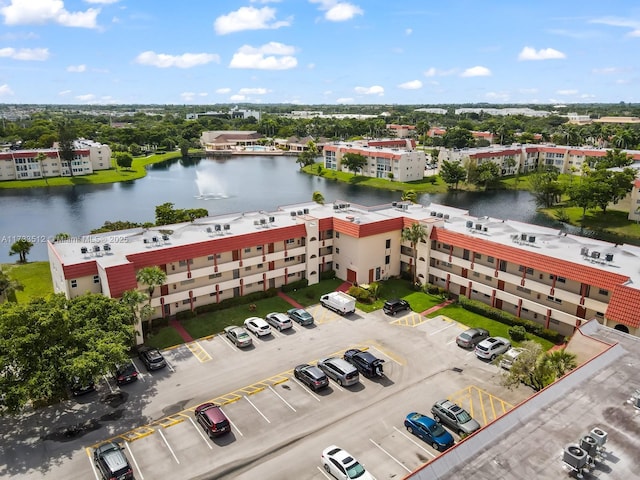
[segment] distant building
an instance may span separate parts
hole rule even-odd
[[[71,163],[62,160],[58,148],[42,149],[29,149],[0,152],[0,181],[17,180],[23,180],[67,176],[78,176],[87,175],[99,170],[105,170],[111,168],[111,150],[109,146],[88,140],[82,139],[74,141],[74,158]]]
[[[410,137],[415,136],[415,132],[416,126],[412,125],[386,124],[386,128],[393,133],[396,138],[406,138]]]
[[[448,113],[448,110],[443,108],[419,108],[414,110],[414,111],[427,113],[438,114],[444,115]]]
[[[348,153],[360,154],[367,159],[367,163],[362,169],[360,173],[365,176],[379,178],[392,179],[401,182],[406,182],[424,179],[424,171],[426,163],[425,152],[404,148],[391,148],[380,145],[375,145],[375,141],[368,145],[356,143],[339,142],[325,145],[323,151],[325,168],[340,171],[348,171],[342,164],[342,157]]]
[[[201,135],[200,142],[206,152],[231,152],[243,147],[252,146],[257,145],[259,139],[263,138],[261,134],[255,131],[243,131],[222,130],[218,131],[203,131]]]
[[[479,108],[475,107],[473,108],[459,108],[455,110],[455,115],[460,115],[468,113],[474,113],[479,114],[483,113],[498,116],[504,116],[519,115],[531,117],[545,117],[551,115],[551,112],[539,110],[535,110],[526,107],[518,108]]]
[[[569,113],[567,114],[568,120],[568,122],[572,124],[588,124],[592,121],[590,116],[588,115],[579,114],[575,113]]]

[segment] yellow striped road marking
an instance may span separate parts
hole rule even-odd
[[[200,345],[198,341],[194,341],[186,344],[187,347],[201,363],[203,363],[212,360],[212,358],[206,350]]]
[[[120,435],[118,437],[123,439],[128,442],[132,442],[138,440],[154,433],[155,429],[149,426],[142,426],[130,431]]]
[[[485,425],[489,422],[497,418],[513,408],[513,405],[486,391],[475,386],[471,385],[454,393],[447,398],[453,402],[468,410],[471,416],[475,417],[480,414]]]
[[[177,414],[175,415],[169,416],[155,422],[154,424],[160,425],[164,428],[168,428],[169,427],[185,421],[187,417],[181,414]]]
[[[428,321],[425,317],[418,313],[414,312],[403,316],[404,317],[397,318],[390,322],[390,324],[395,325],[411,327],[415,327],[424,323]]]
[[[374,341],[367,341],[371,346],[377,350],[397,364],[402,366],[406,365],[406,359],[403,357],[391,351],[379,343]]]

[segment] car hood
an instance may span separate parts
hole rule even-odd
[[[469,434],[474,432],[479,429],[481,427],[479,423],[474,419],[470,420],[472,421],[467,422],[464,424],[460,425],[460,429],[462,429],[465,433]]]

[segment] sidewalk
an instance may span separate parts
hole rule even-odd
[[[183,339],[185,343],[190,342],[194,340],[192,337],[185,328],[181,325],[179,321],[175,319],[175,317],[169,320],[169,326],[173,327],[179,334]]]
[[[455,301],[453,300],[447,300],[426,310],[422,312],[421,311],[421,315],[425,316],[438,310],[449,305]]]
[[[279,297],[286,301],[294,307],[297,308],[305,308],[293,299],[284,293],[280,291],[277,292],[277,293]]]

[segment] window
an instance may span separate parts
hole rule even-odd
[[[295,260],[295,257],[291,256],[293,257],[287,257],[283,260],[286,262],[291,262]]]
[[[190,304],[190,299],[186,299],[182,301],[182,303],[183,305],[188,304]]]
[[[210,279],[220,278],[222,275],[222,273],[215,273],[210,275],[207,277]]]
[[[335,238],[340,238],[340,233],[336,231],[335,234]]]
[[[287,244],[293,244],[295,241],[295,239],[288,239],[284,242]]]
[[[335,265],[335,269],[338,270],[340,269],[339,264],[336,263]]]
[[[207,257],[208,262],[209,261],[213,261],[214,259],[214,255],[211,255]]]
[[[385,258],[385,265],[389,265],[390,263],[390,255],[386,255]]]
[[[480,260],[482,257],[482,255],[478,253],[475,253],[474,251],[474,260]]]
[[[77,280],[71,280],[71,288],[76,288],[77,286]]]
[[[251,248],[245,248],[244,251],[244,253],[249,253],[251,252]]]
[[[566,278],[562,277],[557,277],[557,282],[562,283],[566,283]]]
[[[450,248],[450,245],[443,243],[442,246],[442,248],[446,250],[450,250],[451,246]]]
[[[599,295],[608,296],[609,293],[608,290],[603,289],[599,289]]]
[[[493,281],[493,277],[488,275],[485,275],[485,281],[491,282]]]
[[[187,261],[189,265],[192,265],[193,263],[193,259],[189,259],[188,261],[186,260],[181,260],[179,261],[179,265],[180,267],[184,267],[187,266]]]
[[[264,264],[261,263],[257,265],[257,268],[260,269],[264,267]]]
[[[386,240],[385,248],[387,249],[391,248],[391,240],[389,239]]]
[[[257,251],[261,251],[263,248],[263,246],[257,246],[256,249]]]
[[[190,284],[195,283],[195,279],[188,279],[180,282],[180,285],[186,285]]]
[[[94,275],[93,279],[93,283],[95,284],[99,284],[100,283],[100,279],[98,275]]]
[[[245,271],[251,271],[251,266],[247,266],[246,268],[245,266]]]
[[[517,290],[527,294],[531,294],[531,290],[527,288],[521,286],[517,286]]]
[[[480,273],[475,271],[473,273],[474,278],[475,277],[479,277],[480,275]]]
[[[533,274],[533,269],[528,267],[526,269],[526,274]],[[525,270],[525,267],[521,265],[519,268],[520,273],[521,272]]]
[[[493,264],[495,259],[493,258],[495,257],[489,256],[487,258],[487,262],[491,264]]]
[[[341,253],[340,252],[338,247],[336,247],[335,252],[337,254]]]

